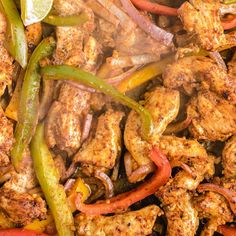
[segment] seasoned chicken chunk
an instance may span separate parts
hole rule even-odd
[[[117,214],[113,216],[88,216],[82,213],[76,216],[75,221],[77,234],[87,236],[91,235],[96,236],[106,236],[110,235],[131,236],[135,235],[139,236],[143,236],[148,235],[152,233],[152,229],[155,222],[157,216],[161,216],[162,212],[160,208],[155,205],[151,205],[136,211],[127,212],[122,214]]]
[[[151,162],[149,158],[149,153],[152,147],[152,145],[158,143],[161,136],[164,131],[169,123],[176,118],[179,108],[180,97],[179,96],[179,92],[174,90],[166,89],[162,87],[157,87],[152,91],[145,94],[145,98],[144,107],[151,113],[153,120],[154,124],[154,128],[152,136],[148,142],[143,139],[141,133],[141,120],[139,116],[135,111],[131,111],[128,117],[125,128],[124,139],[126,147],[131,155],[140,166],[145,165]]]
[[[224,196],[219,193],[215,192],[207,191],[205,193],[195,197],[194,200],[194,205],[198,212],[200,218],[207,218],[208,222],[204,228],[201,234],[201,236],[213,236],[215,231],[217,231],[218,226],[223,225],[228,222],[229,222],[233,221],[234,215],[231,209],[227,200]],[[235,178],[228,179],[224,177],[220,178],[216,177],[213,181],[213,185],[215,184],[223,188],[231,191],[234,195],[235,197],[236,189],[236,183]]]
[[[220,0],[191,0],[190,2],[186,1],[182,5],[179,9],[178,13],[183,24],[186,30],[194,35],[196,35],[198,40],[201,47],[207,50],[215,50],[219,47],[226,44],[227,40],[220,20],[220,11],[219,13],[220,5]]]
[[[11,221],[17,224],[24,225],[31,223],[34,219],[44,219],[46,215],[46,208],[44,200],[40,197],[36,195],[32,195],[25,193],[19,193],[10,189],[9,189],[4,188],[0,189],[0,207]]]
[[[97,41],[91,35],[94,29],[94,16],[92,11],[85,4],[83,0],[56,0],[54,3],[54,8],[58,15],[66,16],[79,14],[83,12],[87,13],[89,20],[81,26],[65,27],[56,27],[57,45],[53,58],[53,64],[64,64],[76,66],[91,72],[95,72],[97,67],[97,60],[100,53],[100,47]],[[57,146],[61,150],[67,151],[69,155],[74,154],[79,148],[81,144],[81,139],[82,125],[84,117],[89,110],[90,92],[78,88],[71,84],[63,83],[61,87],[57,101],[54,101],[48,114],[45,129],[46,137],[49,147]]]
[[[236,81],[230,76],[229,76],[225,70],[217,65],[213,60],[206,57],[198,56],[192,56],[180,59],[167,67],[163,74],[163,80],[164,86],[169,88],[176,89],[183,88],[188,94],[192,94],[194,88],[199,89],[204,89],[212,91],[216,93],[223,98],[228,100],[235,105],[236,101]]]
[[[236,136],[233,136],[225,145],[222,154],[222,161],[224,169],[224,176],[227,178],[236,178]]]
[[[195,200],[193,201],[195,209],[197,210],[200,218],[206,218],[210,220],[208,222],[202,231],[201,236],[213,236],[215,231],[216,231],[218,226],[221,225],[225,224],[227,222],[231,222],[233,219],[233,215],[227,203],[224,198],[220,195],[216,193],[212,192],[207,192],[193,199]]]
[[[94,165],[98,167],[104,167],[110,169],[114,167],[116,160],[119,156],[121,151],[121,137],[120,122],[124,115],[123,113],[118,111],[108,110],[107,112],[99,117],[97,126],[96,131],[94,136],[91,140],[87,140],[77,154],[75,155],[74,160],[76,162],[80,162]]]
[[[173,167],[178,166],[184,169],[178,172],[173,179],[171,179],[157,192],[157,196],[161,198],[164,211],[168,221],[167,230],[167,236],[194,236],[198,227],[198,218],[197,213],[191,201],[191,196],[188,191],[191,190],[195,190],[204,177],[212,176],[214,173],[214,162],[212,158],[208,156],[205,150],[197,141],[173,136],[164,136],[160,138],[159,148],[169,158],[170,162]]]
[[[64,83],[61,87],[59,96],[58,101],[54,101],[49,111],[46,122],[45,129],[46,140],[49,147],[57,146],[59,149],[67,151],[70,154],[75,153],[81,144],[81,137],[83,117],[88,112],[89,106],[90,94],[87,92],[76,88],[68,84]]]
[[[5,36],[7,23],[5,17],[1,12],[0,14],[0,56],[1,54],[0,63],[0,97],[2,96],[7,86],[11,85],[13,72],[13,59],[8,52],[4,46]]]
[[[9,162],[10,151],[12,147],[14,138],[13,135],[13,124],[8,120],[4,114],[3,110],[2,109],[0,105],[0,167],[8,165],[10,161]]]
[[[11,222],[18,224],[25,225],[31,223],[35,219],[44,219],[46,215],[47,210],[45,201],[41,197],[36,194],[31,195],[27,191],[37,186],[37,182],[35,174],[31,157],[28,150],[24,155],[23,161],[19,173],[13,171],[11,174],[11,179],[7,182],[4,185],[0,190],[0,210],[4,212]]]
[[[187,113],[188,117],[192,120],[192,122],[189,127],[191,134],[197,139],[201,139],[213,141],[218,141],[216,140],[225,141],[229,137],[236,133],[236,107],[228,102],[227,100],[221,98],[215,94],[211,92],[207,91],[200,91],[197,96],[193,98],[189,104],[187,109]]]

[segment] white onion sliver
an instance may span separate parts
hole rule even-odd
[[[113,3],[109,0],[96,0],[104,7],[119,19],[121,26],[128,31],[129,31],[135,28],[135,25],[131,20],[128,15],[127,15]]]
[[[131,0],[121,0],[121,2],[124,8],[127,12],[128,14],[138,26],[142,29],[152,37],[157,40],[164,43],[164,44],[168,46],[171,45],[173,37],[173,34],[169,33],[166,31],[160,28],[147,19],[142,15],[139,12],[133,5],[130,1]]]
[[[69,84],[75,87],[84,91],[90,92],[91,93],[95,93],[96,91],[96,90],[90,87],[84,86],[86,85],[80,84],[78,83],[73,81],[65,80],[64,82]]]
[[[146,64],[160,60],[160,57],[156,55],[150,54],[144,54],[142,55],[127,56],[117,57],[113,57],[107,58],[106,63],[112,67],[113,68],[125,68],[138,65]]]
[[[218,51],[213,51],[215,52],[210,52],[209,54],[212,59],[216,61],[215,62],[219,65],[218,66],[222,68],[226,71],[227,71],[227,67],[223,59]]]
[[[113,77],[106,79],[106,82],[110,84],[117,84],[123,80],[130,76],[142,66],[135,66],[125,72],[121,74],[114,77]]]
[[[84,121],[83,128],[81,136],[81,143],[82,143],[88,138],[90,131],[92,122],[93,116],[92,114],[87,114]]]

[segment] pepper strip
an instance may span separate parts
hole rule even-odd
[[[8,33],[10,37],[8,40],[9,44],[9,50],[11,54],[24,69],[27,65],[28,55],[28,49],[26,37],[23,24],[16,6],[14,2],[14,0],[0,0],[1,2],[1,7],[4,11],[7,19],[7,27]]]
[[[95,89],[99,90],[105,94],[112,97],[116,100],[129,107],[133,109],[138,113],[139,113],[142,119],[143,126],[142,127],[142,134],[144,139],[148,140],[151,135],[153,131],[153,124],[151,114],[142,106],[133,100],[126,96],[121,93],[112,86],[108,84],[101,79],[95,76],[90,73],[74,67],[65,65],[58,65],[56,66],[47,66],[41,69],[41,73],[44,79],[54,79],[71,80],[76,82],[80,82]]]
[[[145,0],[131,0],[134,5],[139,8],[146,11],[153,13],[166,15],[173,16],[177,16],[177,9],[175,8],[170,7],[156,3],[153,3]]]
[[[93,204],[83,204],[79,195],[78,196],[75,203],[78,210],[87,214],[96,215],[104,214],[113,213],[118,210],[123,210],[128,208],[128,207],[136,202],[141,200],[154,193],[162,186],[167,182],[171,174],[171,167],[166,156],[160,152],[158,148],[154,147],[150,152],[150,156],[151,160],[155,163],[158,168],[150,179],[145,182],[135,189],[118,195],[106,201]]]
[[[223,235],[226,236],[236,236],[236,227],[232,227],[224,225],[222,225],[218,227],[217,232],[218,232]]]
[[[0,230],[0,236],[47,236],[47,234],[41,234],[31,230],[21,229],[7,229],[3,230]]]
[[[44,125],[40,124],[37,128],[34,136],[30,145],[30,149],[33,160],[34,165],[34,169],[38,180],[47,202],[54,218],[57,230],[59,236],[74,236],[73,230],[74,226],[74,222],[72,213],[68,204],[65,192],[63,186],[58,183],[60,178],[56,167],[55,166],[54,161],[44,139]]]
[[[50,37],[43,40],[34,51],[31,57],[25,74],[21,92],[18,114],[18,121],[15,132],[15,142],[11,154],[13,164],[16,170],[18,170],[23,157],[23,153],[25,149],[30,142],[35,130],[37,124],[38,118],[39,97],[39,93],[41,77],[39,73],[39,62],[41,59],[51,55],[56,45],[54,38]]]
[[[49,15],[45,18],[43,19],[43,23],[44,22],[51,25],[58,26],[76,26],[81,25],[88,21],[89,19],[88,14],[87,14],[84,12],[83,11],[80,15],[70,16],[63,16]]]
[[[129,77],[122,81],[117,87],[117,88],[120,92],[124,93],[130,90],[135,88],[144,83],[159,75],[161,75],[164,70],[166,67],[166,65],[174,61],[174,56],[172,55],[162,60],[148,65],[144,67],[138,71],[134,73]]]

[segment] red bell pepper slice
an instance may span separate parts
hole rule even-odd
[[[167,182],[171,174],[171,167],[167,158],[164,154],[162,154],[158,148],[154,147],[151,151],[150,156],[151,160],[157,165],[157,169],[151,178],[146,181],[135,189],[125,193],[116,196],[112,198],[105,201],[100,202],[93,204],[86,204],[82,203],[80,195],[78,195],[75,202],[77,209],[84,213],[92,215],[96,215],[112,213],[116,212],[118,210],[122,210],[127,208],[131,205],[141,200],[154,193],[162,186]]]

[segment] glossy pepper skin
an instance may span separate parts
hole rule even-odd
[[[30,142],[35,130],[37,124],[38,118],[39,94],[40,85],[41,77],[39,73],[39,62],[41,59],[51,55],[56,45],[55,40],[51,37],[50,37],[43,40],[38,46],[33,53],[31,57],[25,74],[21,92],[18,114],[18,122],[15,131],[15,142],[11,154],[13,164],[16,170],[18,170],[22,159],[23,153],[25,149]]]
[[[47,234],[43,234],[35,232],[36,231],[21,229],[7,229],[5,230],[0,230],[0,236],[47,236]]]
[[[24,69],[27,65],[28,55],[28,49],[26,37],[23,24],[16,6],[14,0],[0,0],[1,4],[0,10],[2,8],[7,19],[7,33],[10,38],[8,38],[9,46],[9,50],[11,54]]]
[[[44,79],[53,79],[72,80],[76,82],[82,83],[100,91],[107,95],[111,96],[113,98],[117,101],[129,107],[137,112],[141,116],[142,122],[142,134],[145,139],[148,140],[152,133],[153,129],[153,125],[152,118],[149,112],[142,106],[133,100],[119,92],[119,91],[112,86],[108,84],[101,79],[95,76],[90,73],[74,67],[65,65],[58,65],[56,66],[47,66],[41,69],[41,73]]]
[[[47,146],[44,139],[44,125],[40,124],[37,128],[34,136],[30,145],[30,149],[33,160],[35,172],[40,185],[52,214],[56,225],[57,231],[59,236],[72,236],[75,234],[73,233],[74,223],[73,216],[69,206],[63,186],[59,184],[59,175],[54,163],[53,159]]]
[[[81,25],[88,21],[89,19],[88,15],[84,12],[83,11],[80,15],[70,16],[62,16],[50,15],[50,14],[45,18],[44,18],[43,22],[44,22],[51,25],[58,26],[76,26]]]
[[[83,204],[79,195],[76,200],[76,205],[77,209],[86,214],[95,215],[113,213],[117,211],[126,209],[133,204],[145,198],[150,195],[154,194],[157,190],[167,182],[171,174],[171,167],[168,160],[166,156],[160,152],[158,148],[154,147],[151,151],[150,156],[151,160],[157,165],[157,169],[151,178],[146,181],[135,189],[131,190],[131,191],[120,194],[106,201],[101,202],[92,204]]]

